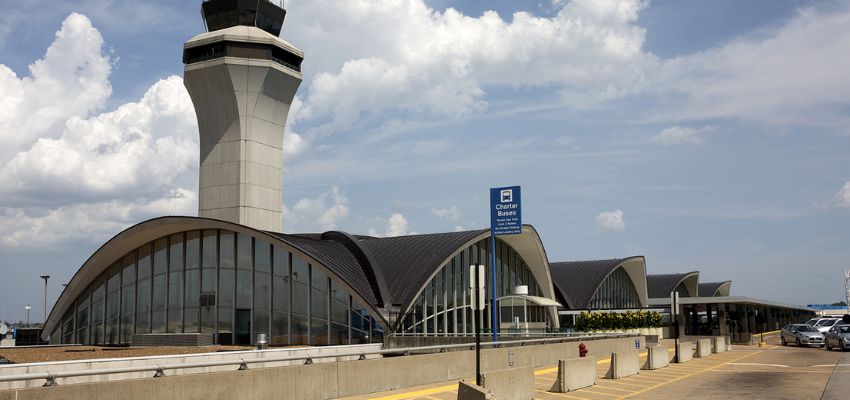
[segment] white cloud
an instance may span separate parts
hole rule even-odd
[[[432,208],[431,210],[432,214],[443,220],[450,222],[455,222],[459,221],[462,215],[461,211],[455,206],[448,208]]]
[[[835,206],[841,208],[850,208],[850,180],[844,184],[841,190],[836,194],[834,201]]]
[[[383,234],[371,227],[368,231],[368,235],[376,237],[392,237],[410,235],[416,234],[416,232],[408,232],[408,222],[404,215],[397,213],[393,213],[387,221],[386,230]]]
[[[466,16],[451,8],[441,12],[430,8],[423,0],[351,2],[327,0],[287,1],[289,11],[300,16],[289,23],[285,36],[297,45],[304,43],[324,50],[313,55],[306,66],[317,73],[304,97],[303,119],[331,120],[311,129],[312,137],[350,128],[352,124],[365,119],[380,118],[388,111],[400,112],[412,119],[449,118],[482,110],[487,104],[486,88],[493,86],[524,87],[545,87],[562,94],[573,106],[580,107],[631,93],[646,84],[648,71],[658,64],[656,57],[641,51],[646,32],[636,25],[638,14],[648,3],[640,0],[579,0],[557,5],[559,11],[552,18],[538,17],[521,11],[506,19],[491,11],[477,17]]]
[[[652,136],[652,141],[666,146],[681,145],[699,145],[705,143],[705,134],[713,130],[710,128],[696,128],[677,126],[671,126]]]
[[[21,147],[31,145],[38,137],[57,137],[63,126],[70,117],[86,115],[103,107],[111,92],[111,86],[108,80],[111,69],[111,59],[102,52],[103,38],[87,17],[74,13],[67,17],[43,57],[29,66],[30,75],[20,79],[8,66],[0,64],[0,115],[0,161],[5,161]]]
[[[623,211],[618,209],[614,211],[608,211],[599,213],[596,217],[596,224],[598,229],[604,232],[619,233],[624,232],[625,224]]]
[[[291,209],[284,205],[283,211],[284,215],[284,227],[287,232],[298,232],[319,231],[336,230],[340,229],[339,222],[347,217],[349,212],[348,200],[338,187],[333,187],[328,191],[324,192],[313,198],[303,198],[297,201]]]
[[[99,243],[104,242],[125,228],[144,220],[165,215],[192,215],[196,213],[198,200],[196,192],[186,189],[176,189],[164,197],[151,200],[142,199],[131,202],[116,200],[103,202],[77,203],[55,208],[0,208],[0,246],[9,247],[40,248],[47,246],[59,246],[76,241]]]
[[[660,82],[655,86],[666,103],[656,119],[679,120],[721,118],[732,118],[753,121],[773,125],[846,126],[848,119],[846,111],[850,100],[850,50],[850,34],[847,29],[850,24],[850,8],[845,3],[820,10],[810,8],[802,9],[785,24],[773,30],[738,39],[716,48],[666,61],[662,69]]]

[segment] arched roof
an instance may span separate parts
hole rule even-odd
[[[695,297],[699,295],[698,289],[698,283],[699,271],[690,271],[692,272],[668,274],[647,275],[647,281],[650,298],[669,298],[671,293],[683,282],[691,297]]]
[[[572,310],[580,310],[587,309],[590,302],[594,295],[606,278],[618,268],[623,267],[630,277],[638,294],[642,306],[648,306],[648,298],[645,259],[642,255],[625,258],[604,260],[561,262],[550,263],[550,267],[553,284],[557,290],[560,299]]]
[[[489,238],[489,230],[482,230],[382,238],[350,235],[344,232],[326,232],[322,234],[286,234],[261,231],[245,226],[215,219],[192,217],[162,217],[143,222],[127,229],[109,240],[94,253],[75,274],[52,309],[44,330],[44,335],[48,335],[58,326],[60,318],[92,281],[125,254],[156,239],[176,233],[193,230],[220,229],[251,235],[289,249],[312,263],[320,266],[349,286],[354,294],[359,295],[388,326],[392,327],[399,311],[405,312],[423,288],[445,263],[477,241]],[[532,226],[525,225],[522,234],[499,237],[520,253],[543,291],[544,296],[555,299],[545,252],[539,236]]]
[[[726,281],[722,282],[699,283],[699,297],[730,296],[731,291],[731,287],[732,281]]]

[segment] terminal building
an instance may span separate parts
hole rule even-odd
[[[201,5],[207,31],[184,43],[185,85],[196,109],[200,135],[199,217],[163,217],[142,222],[116,235],[91,255],[74,275],[52,309],[41,336],[54,344],[74,343],[100,345],[158,345],[255,344],[263,336],[272,346],[380,343],[388,336],[470,336],[476,329],[469,287],[469,265],[481,264],[487,272],[486,309],[480,311],[482,331],[558,331],[573,313],[598,310],[668,309],[671,291],[691,300],[692,319],[682,323],[702,333],[704,310],[708,310],[708,322],[732,320],[752,309],[745,305],[741,315],[714,305],[728,300],[731,282],[699,285],[698,274],[647,276],[646,258],[638,256],[612,260],[550,263],[538,231],[525,224],[520,234],[497,237],[491,250],[490,229],[385,238],[355,235],[339,231],[304,234],[284,234],[282,224],[284,124],[292,101],[301,81],[302,51],[279,37],[286,14],[281,1],[207,0]],[[769,311],[776,321],[799,317],[805,310],[778,305]]]

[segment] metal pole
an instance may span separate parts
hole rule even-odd
[[[30,324],[30,314],[31,306],[28,304],[25,308],[27,312],[27,326],[31,325]]]
[[[491,300],[490,304],[491,310],[491,321],[492,341],[497,343],[498,327],[496,304],[497,289],[496,288],[496,271],[495,267],[496,263],[496,244],[495,237],[492,227],[491,229],[491,265],[490,269],[491,275]]]
[[[481,356],[480,352],[481,338],[481,316],[480,314],[481,310],[475,308],[474,315],[476,331],[475,343],[476,355],[476,385],[480,387],[482,384],[482,379],[480,366]],[[477,289],[480,287],[479,276],[479,271],[480,265],[476,263],[474,276],[475,282],[475,300],[474,304],[477,306],[480,302],[480,291]]]
[[[49,275],[43,275],[39,277],[44,280],[44,322],[46,325],[47,315],[47,291],[48,281],[50,277]]]
[[[679,335],[678,306],[678,293],[674,292],[671,295],[671,318],[674,325],[674,338],[675,354],[676,362],[680,362],[679,345]]]

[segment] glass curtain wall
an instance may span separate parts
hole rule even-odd
[[[252,344],[260,333],[266,333],[272,345],[318,345],[381,342],[386,329],[361,299],[323,268],[312,264],[287,249],[250,236],[227,231],[206,230],[184,232],[155,240],[132,251],[117,261],[94,281],[74,303],[52,335],[62,342],[101,345],[124,345],[131,344],[133,335],[153,333],[196,333],[213,335],[218,344]]]
[[[474,317],[469,290],[469,266],[476,264],[485,265],[487,271],[485,284],[487,301],[487,306],[481,313],[482,326],[486,330],[491,329],[489,306],[491,273],[490,239],[485,239],[474,244],[458,253],[437,272],[403,317],[400,332],[411,334],[449,335],[474,333]],[[529,295],[536,296],[542,295],[538,282],[534,278],[527,265],[517,252],[505,242],[496,239],[496,280],[497,298],[512,294],[514,286],[528,285]],[[547,321],[551,317],[546,313],[540,317]]]
[[[641,307],[640,300],[635,287],[628,273],[621,267],[615,270],[605,279],[589,302],[588,308],[593,310],[608,309],[632,309]]]

